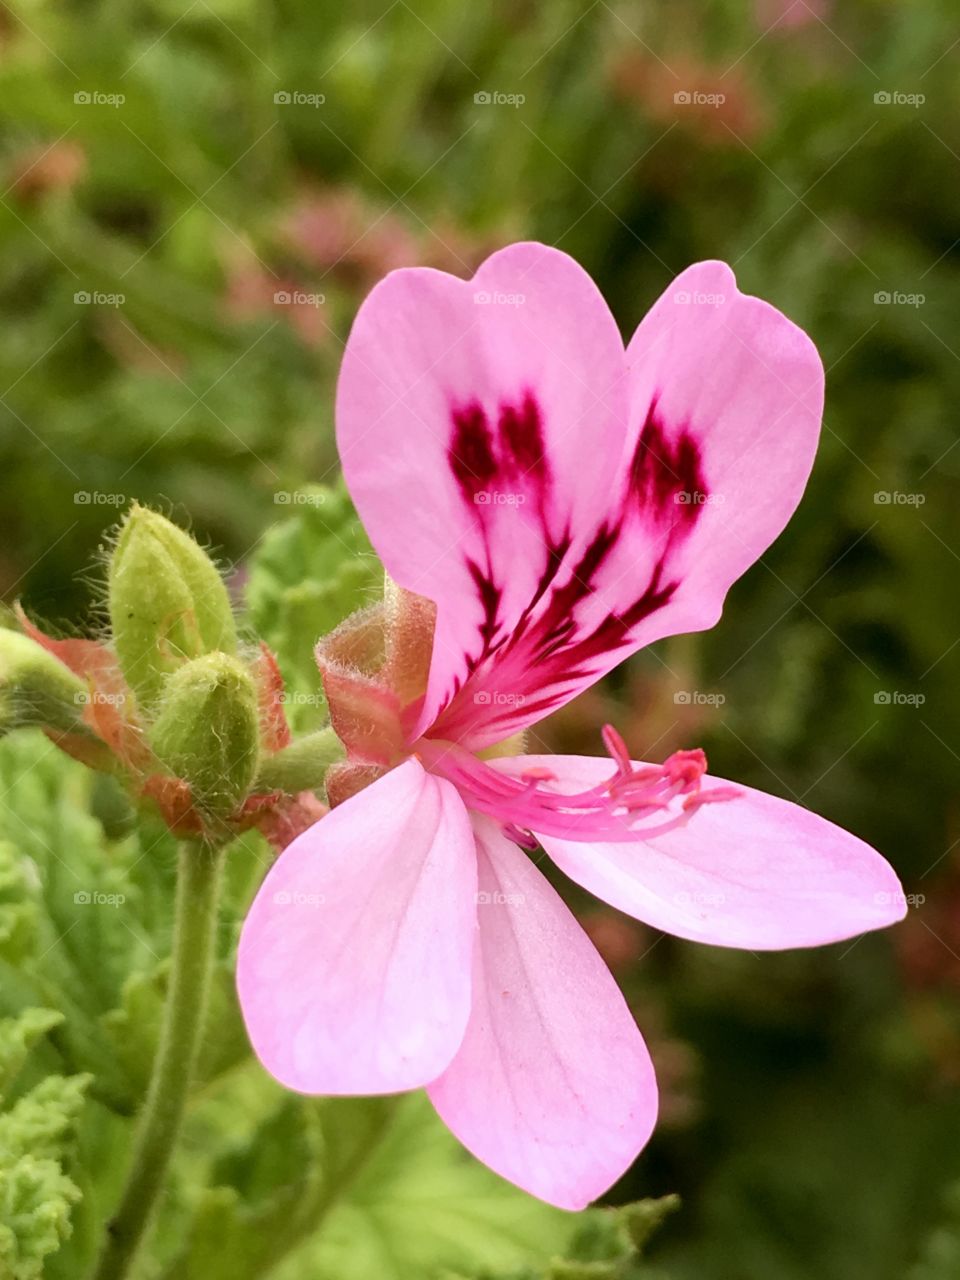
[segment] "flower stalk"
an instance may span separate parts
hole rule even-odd
[[[158,1049],[135,1141],[131,1164],[119,1205],[106,1226],[106,1240],[90,1280],[121,1280],[128,1275],[150,1224],[179,1134],[202,1041],[215,951],[216,925],[224,849],[184,841],[180,846],[174,930],[168,993]]]

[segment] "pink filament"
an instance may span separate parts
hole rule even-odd
[[[609,724],[602,731],[603,741],[617,768],[605,782],[573,795],[545,789],[542,784],[557,781],[546,766],[532,766],[518,779],[499,772],[456,744],[421,739],[417,750],[427,768],[455,784],[469,807],[492,816],[502,823],[506,834],[524,847],[536,846],[532,832],[580,841],[617,841],[649,839],[682,825],[700,804],[733,798],[738,792],[730,786],[703,792],[700,784],[708,763],[701,749],[674,752],[663,764],[634,766],[621,735]],[[680,797],[679,810],[663,818],[662,814]],[[649,821],[658,814],[663,820]]]

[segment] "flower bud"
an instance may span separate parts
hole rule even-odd
[[[166,679],[163,701],[150,737],[155,755],[160,765],[190,785],[192,798],[198,810],[207,817],[226,818],[242,804],[250,790],[257,772],[259,751],[259,713],[256,687],[250,674],[237,659],[222,653],[211,653],[187,662]]]
[[[32,639],[15,631],[0,629],[0,733],[25,725],[41,725],[61,730],[72,731],[81,728],[83,711],[88,699],[87,685],[61,662]]]
[[[109,562],[109,609],[117,657],[126,680],[145,706],[150,707],[160,696],[165,679],[186,661],[217,650],[232,655],[237,649],[236,629],[227,591],[216,565],[192,537],[157,513],[135,504],[125,519]]]

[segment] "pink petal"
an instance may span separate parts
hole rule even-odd
[[[476,866],[473,835],[465,808],[451,784],[428,775],[412,758],[331,812],[292,843],[269,872],[244,923],[238,957],[238,990],[249,1035],[260,1061],[282,1084],[305,1093],[345,1094],[394,1092],[417,1087],[436,1077],[448,1065],[462,1039],[470,1010],[471,953],[475,931]]]
[[[720,262],[692,266],[671,285],[640,325],[627,351],[631,425],[618,473],[612,478],[601,462],[608,488],[600,521],[571,526],[572,540],[543,594],[513,636],[477,665],[432,732],[476,749],[496,741],[553,711],[637,649],[662,636],[711,627],[719,617],[727,589],[781,532],[802,494],[816,452],[823,398],[823,371],[817,352],[806,335],[767,303],[739,293],[731,270]],[[581,471],[593,471],[592,451],[581,453]]]
[[[757,559],[783,528],[798,503],[814,460],[823,401],[823,371],[817,352],[806,335],[767,303],[739,293],[731,270],[722,263],[706,262],[687,269],[664,293],[641,324],[628,348],[630,429],[620,471],[610,484],[603,519],[594,526],[574,526],[573,541],[549,586],[521,630],[480,665],[440,719],[434,732],[475,749],[499,740],[556,709],[640,647],[666,635],[707,628],[717,622],[728,587]],[[589,449],[581,456],[582,471],[591,471],[595,463]]]
[[[462,1046],[445,1073],[427,1089],[440,1116],[465,1146],[495,1171],[531,1193],[562,1208],[580,1209],[605,1191],[628,1168],[651,1135],[657,1112],[656,1082],[647,1050],[619,989],[571,913],[529,859],[486,817],[474,816],[479,860],[479,937],[475,965],[473,1011]]]
[[[718,619],[726,590],[780,533],[802,494],[816,451],[823,397],[823,368],[808,337],[770,305],[739,293],[731,269],[717,262],[698,263],[676,279],[640,325],[625,356],[608,310],[589,279],[570,258],[543,246],[522,243],[490,257],[470,284],[428,269],[394,273],[375,289],[358,316],[344,360],[338,397],[338,438],[348,484],[377,549],[400,584],[437,601],[438,623],[428,693],[416,728],[477,750],[545,717],[645,643],[665,635],[710,627]]]
[[[391,577],[404,587],[435,600],[439,608],[433,664],[420,728],[427,726],[466,678],[470,665],[513,630],[550,577],[573,530],[592,529],[602,520],[621,459],[628,426],[623,345],[613,318],[589,276],[567,255],[539,244],[519,243],[492,255],[469,282],[431,269],[398,270],[385,278],[360,308],[344,354],[337,396],[338,445],[348,486],[369,534]]]
[[[667,608],[640,623],[631,633],[631,645],[646,644],[663,635],[711,627],[719,618],[727,588],[763,553],[784,528],[802,496],[817,450],[824,396],[824,373],[817,350],[805,333],[768,303],[738,291],[733,273],[725,263],[707,261],[688,268],[667,289],[639,326],[628,348],[632,426],[637,444],[630,464],[635,489],[656,500],[669,496],[674,519],[666,540],[664,577],[678,583]],[[609,604],[623,587],[613,584],[606,599]]]
[[[705,943],[758,950],[775,950],[834,942],[895,923],[905,915],[905,898],[897,876],[885,859],[857,837],[800,806],[753,789],[705,775],[702,791],[731,786],[739,795],[695,808],[678,827],[651,839],[619,843],[581,843],[549,836],[540,837],[543,847],[564,873],[603,901],[667,933]],[[554,789],[569,793],[596,785],[612,774],[612,763],[605,759],[542,755],[492,762],[494,767],[517,777],[530,768],[549,769],[555,778]]]

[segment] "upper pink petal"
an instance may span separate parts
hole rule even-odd
[[[535,1195],[565,1209],[580,1209],[604,1192],[627,1169],[650,1136],[658,1113],[656,1082],[647,1050],[619,989],[578,923],[540,872],[488,817],[474,816],[479,858],[478,914],[480,927],[475,966],[473,1011],[461,1048],[444,1074],[427,1089],[442,1119],[471,1152],[501,1175]]]
[[[727,589],[781,531],[802,493],[816,449],[823,398],[823,368],[808,337],[770,305],[739,293],[731,270],[719,262],[696,264],[677,278],[644,319],[625,354],[612,317],[591,280],[571,258],[544,245],[518,243],[490,257],[470,283],[426,268],[394,272],[372,291],[358,315],[345,352],[337,400],[338,443],[349,489],[386,568],[400,584],[437,602],[438,618],[429,688],[415,729],[481,748],[547,715],[640,646],[667,634],[708,627],[716,621]]]
[[[430,775],[412,758],[331,812],[293,842],[269,872],[244,923],[239,949],[237,979],[241,1006],[253,1047],[264,1066],[284,1085],[306,1093],[369,1094],[408,1090],[435,1078],[451,1060],[462,1039],[470,1010],[472,945],[476,926],[476,857],[468,815],[453,786]]]
[[[732,271],[720,262],[694,265],[675,280],[643,320],[627,350],[629,427],[618,472],[612,479],[604,457],[596,458],[594,442],[580,452],[580,476],[602,471],[607,487],[599,520],[571,525],[569,545],[551,549],[557,569],[506,642],[490,648],[436,724],[435,733],[476,749],[503,738],[563,704],[641,646],[663,636],[711,627],[719,617],[727,590],[780,533],[800,499],[814,459],[823,405],[823,369],[815,348],[804,333],[769,304],[738,292]],[[486,585],[492,596],[496,578]]]
[[[800,806],[754,789],[708,776],[701,783],[703,793],[733,785],[734,797],[694,807],[678,825],[661,835],[631,841],[583,843],[542,834],[539,838],[546,852],[569,877],[607,903],[665,932],[704,943],[757,950],[823,945],[889,925],[904,917],[906,901],[896,874],[884,858],[859,838]],[[612,774],[609,759],[543,755],[495,761],[493,767],[517,777],[533,767],[551,770],[557,791],[569,792],[595,786]]]
[[[433,663],[420,728],[428,726],[483,655],[510,635],[548,582],[573,531],[595,527],[603,517],[622,458],[627,429],[624,350],[614,319],[589,276],[569,256],[540,244],[517,243],[489,257],[470,282],[428,268],[393,271],[371,293],[359,311],[345,351],[337,394],[337,439],[346,481],[368,532],[390,575],[403,586],[437,602],[438,614]],[[481,717],[500,709],[482,701],[473,705]]]

